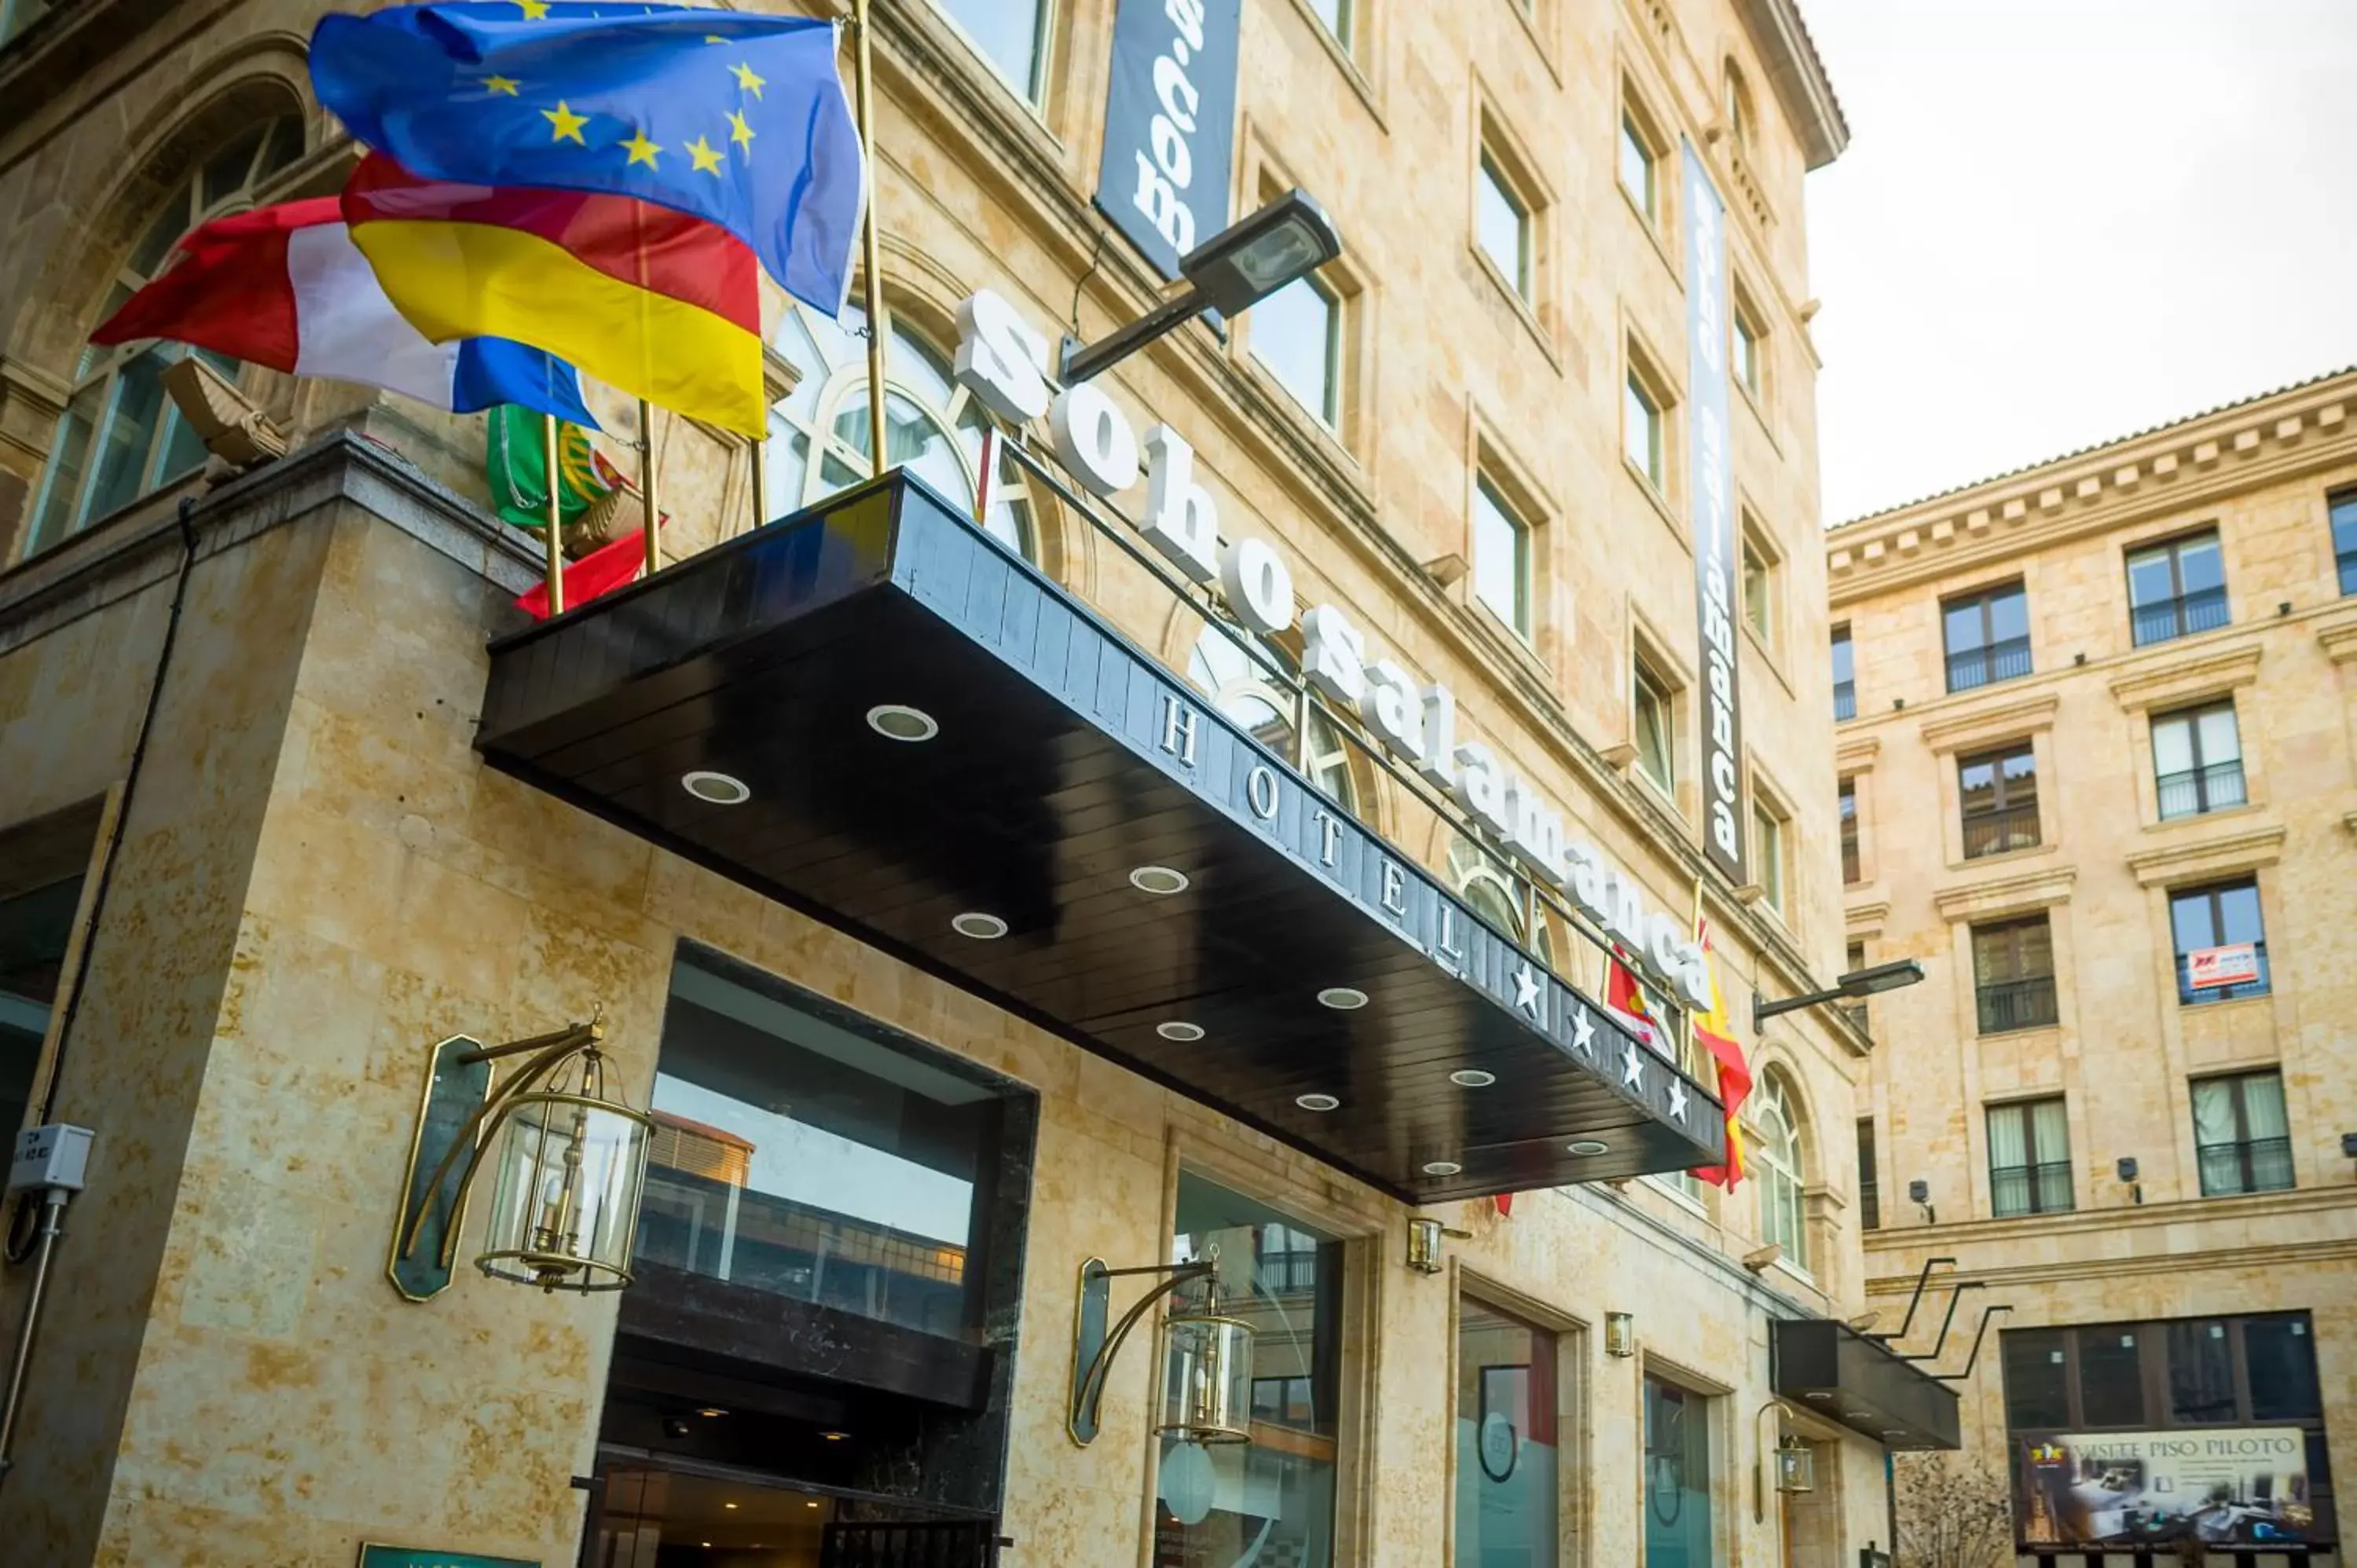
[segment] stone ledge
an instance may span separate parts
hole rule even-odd
[[[2261,868],[2277,864],[2287,832],[2283,825],[2276,825],[2208,836],[2130,854],[2126,862],[2140,886],[2147,887]]]
[[[2240,688],[2255,682],[2264,647],[2255,641],[2247,647],[2212,651],[2189,661],[2120,675],[2110,681],[2109,689],[2122,710],[2132,713],[2178,704]]]
[[[1879,736],[1861,736],[1838,742],[1836,753],[1836,773],[1855,773],[1867,771],[1872,768],[1880,749]]]
[[[1921,723],[1919,733],[1927,749],[1938,756],[1986,742],[1993,742],[2050,728],[2059,707],[2059,694],[2050,693]]]
[[[1943,919],[1951,923],[2039,910],[2069,902],[2076,876],[2076,867],[2061,866],[1970,884],[1936,892],[1933,902]]]
[[[2357,661],[2357,614],[2346,617],[2338,617],[2319,621],[2315,629],[2317,640],[2330,660],[2336,664]]]

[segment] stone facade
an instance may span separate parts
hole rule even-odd
[[[2357,482],[2357,374],[2341,372],[1839,527],[1826,540],[1833,619],[1855,647],[1855,718],[1839,726],[1836,756],[1858,801],[1858,876],[1846,888],[1849,933],[1869,961],[1921,960],[1927,983],[1871,1002],[1875,1052],[1857,1108],[1873,1132],[1882,1228],[1866,1235],[1868,1292],[1889,1326],[1925,1260],[1946,1256],[2012,1310],[2009,1328],[2301,1309],[2312,1313],[2327,1424],[2338,1438],[2357,1413],[2357,1180],[2341,1139],[2357,1122],[2347,1069],[2357,1046],[2357,952],[2345,915],[2357,825],[2357,607],[2328,512]],[[2173,895],[2255,881],[2270,983],[2264,993],[2181,1002]],[[1948,691],[1943,603],[2016,580],[2027,592],[2028,673]],[[2023,1177],[1993,1176],[1988,1106],[2061,1096],[2064,1106],[2063,1211],[2020,1213]],[[2051,931],[2051,1012],[1976,993],[1973,926],[2043,914]],[[2194,1082],[2267,1069],[2279,1072],[2287,1143],[2246,1123],[2256,1167],[2200,1143]],[[2027,843],[1964,822],[1959,764],[2026,743],[2035,761],[2035,829]],[[2130,558],[2215,533],[2223,595],[2203,591],[2198,561],[2160,601],[2131,588]],[[2006,1409],[1995,1333],[1965,1395],[1972,1451],[2006,1465]],[[2230,702],[2240,736],[2235,763],[2213,744],[2199,792],[2178,743],[2155,732]],[[1906,1196],[1916,1180],[1928,1183],[1929,1208]]]
[[[50,1019],[37,1090],[54,1082],[53,1115],[99,1130],[96,1174],[71,1210],[0,1506],[0,1533],[28,1563],[344,1564],[364,1540],[406,1541],[566,1564],[577,1552],[617,1308],[466,1278],[426,1306],[399,1300],[382,1269],[426,1045],[449,1033],[521,1036],[603,1004],[621,1079],[643,1105],[677,945],[700,941],[1030,1086],[1040,1108],[1001,1519],[1023,1566],[1146,1562],[1154,1500],[1150,1356],[1117,1363],[1093,1447],[1063,1435],[1077,1262],[1167,1256],[1177,1172],[1203,1170],[1351,1241],[1337,1563],[1418,1565],[1449,1561],[1457,1285],[1561,1332],[1564,1563],[1623,1564],[1641,1555],[1642,1371],[1663,1372],[1708,1397],[1716,1562],[1832,1565],[1886,1535],[1879,1451],[1802,1411],[1782,1419],[1820,1453],[1813,1497],[1753,1497],[1771,1318],[1855,1313],[1862,1296],[1848,1116],[1865,1046],[1839,1019],[1790,1014],[1746,1047],[1785,1082],[1798,1121],[1806,1257],[1760,1262],[1758,1186],[1692,1197],[1650,1181],[1455,1205],[1446,1277],[1405,1269],[1405,1209],[1291,1149],[484,767],[471,746],[490,634],[514,626],[533,546],[482,510],[480,426],[351,388],[244,371],[242,388],[292,434],[296,456],[226,484],[192,474],[72,532],[33,540],[33,516],[110,275],[166,198],[247,124],[295,114],[304,146],[254,188],[259,200],[335,189],[356,154],[310,100],[301,47],[318,6],[259,0],[218,9],[119,0],[51,12],[0,48],[0,832],[97,802],[87,978]],[[1226,341],[1191,327],[1104,379],[1139,427],[1163,417],[1191,437],[1228,531],[1279,541],[1301,585],[1459,694],[1468,722],[1671,909],[1707,913],[1728,1005],[1822,985],[1843,953],[1830,843],[1833,731],[1814,662],[1824,638],[1801,184],[1846,135],[1796,14],[1781,0],[1366,5],[1346,48],[1297,0],[1245,6],[1234,207],[1295,183],[1315,191],[1344,231],[1340,413],[1312,417],[1252,355],[1249,315]],[[916,0],[877,5],[878,192],[893,319],[942,346],[957,300],[983,285],[1092,338],[1147,306],[1155,280],[1092,212],[1113,3],[1053,5],[1040,102],[1011,91],[942,12]],[[1706,871],[1696,820],[1696,671],[1683,383],[1686,327],[1673,153],[1686,136],[1728,197],[1732,272],[1762,373],[1734,399],[1736,479],[1768,591],[1742,651],[1751,785],[1788,815],[1782,910]],[[1042,567],[1182,670],[1190,631],[1081,517],[1033,497]],[[674,559],[749,526],[754,511],[742,446],[662,415],[653,430]],[[1533,535],[1533,633],[1519,638],[1434,562],[1467,555],[1477,475],[1510,499]],[[1532,199],[1533,286],[1520,298],[1471,238],[1471,188],[1486,145]],[[1674,692],[1677,785],[1663,792],[1638,776],[1629,671],[1641,656]],[[1667,399],[1665,483],[1651,485],[1622,459],[1624,387],[1635,366]],[[1451,831],[1367,778],[1362,814],[1414,856],[1445,865]],[[1649,220],[1615,177],[1623,114],[1660,150],[1660,216]],[[628,402],[592,388],[618,465],[632,467]],[[1605,1355],[1604,1315],[1635,1314],[1640,1354]],[[796,360],[772,295],[781,383],[822,373]],[[1571,980],[1598,988],[1597,953],[1569,941]],[[6,1270],[0,1319],[23,1310],[23,1270]]]

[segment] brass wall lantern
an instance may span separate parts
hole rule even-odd
[[[492,1278],[583,1294],[627,1286],[652,1122],[607,1084],[602,1021],[596,1016],[561,1030],[493,1047],[457,1036],[431,1047],[418,1122],[404,1182],[404,1197],[387,1273],[403,1297],[422,1303],[447,1288],[469,1191],[487,1158],[493,1168],[492,1206],[477,1266]],[[514,1076],[494,1088],[492,1062],[519,1054],[529,1058]]]
[[[1448,1227],[1439,1219],[1424,1216],[1411,1216],[1408,1220],[1408,1240],[1405,1264],[1413,1271],[1427,1274],[1438,1274],[1444,1271],[1442,1238],[1469,1239],[1471,1233],[1464,1230]]]
[[[1626,1312],[1607,1312],[1605,1323],[1605,1348],[1609,1356],[1620,1359],[1632,1358],[1636,1353],[1636,1346],[1633,1316]]]
[[[1249,1442],[1254,1329],[1243,1320],[1218,1312],[1215,1287],[1200,1305],[1172,1312],[1161,1329],[1165,1370],[1162,1407],[1153,1431],[1183,1445]],[[1202,1261],[1182,1264],[1110,1270],[1100,1258],[1086,1259],[1080,1270],[1068,1432],[1075,1444],[1087,1446],[1100,1432],[1100,1405],[1110,1368],[1126,1337],[1157,1301],[1194,1283],[1214,1281],[1218,1251],[1212,1247]],[[1107,1329],[1111,1280],[1135,1275],[1168,1275]]]
[[[1766,1496],[1770,1487],[1779,1494],[1803,1494],[1814,1491],[1814,1450],[1795,1434],[1781,1431],[1777,1444],[1771,1450],[1760,1437],[1760,1419],[1772,1411],[1781,1412],[1781,1402],[1770,1400],[1755,1412],[1754,1522],[1764,1522],[1767,1516]]]

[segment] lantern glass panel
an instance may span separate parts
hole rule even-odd
[[[647,1122],[633,1111],[579,1096],[526,1094],[518,1097],[502,1123],[491,1211],[479,1267],[497,1277],[578,1291],[619,1288],[627,1283],[646,1149]]]
[[[1247,1442],[1253,1391],[1252,1332],[1239,1320],[1214,1316],[1180,1316],[1170,1319],[1165,1328],[1167,1357],[1161,1432],[1198,1443]]]

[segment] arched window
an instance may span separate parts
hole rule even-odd
[[[792,393],[773,406],[766,456],[767,516],[784,516],[869,478],[871,445],[865,312],[848,306],[840,324],[797,302],[790,302],[772,345],[802,373]],[[988,415],[968,391],[953,381],[948,359],[895,316],[890,316],[887,363],[887,441],[889,464],[907,467],[948,498],[971,509]],[[1035,514],[1018,466],[1003,460],[985,531],[1007,547],[1036,562]]]
[[[167,366],[191,351],[181,345],[151,341],[83,349],[41,484],[27,553],[52,545],[119,508],[202,467],[206,449],[165,393],[161,378]],[[94,327],[162,271],[177,240],[203,221],[251,205],[251,191],[299,157],[304,148],[301,121],[292,113],[252,124],[204,162],[165,201],[116,273]],[[201,349],[195,353],[232,376],[238,362]]]
[[[1751,136],[1752,113],[1749,90],[1739,67],[1730,59],[1725,67],[1725,113],[1727,128],[1738,150],[1748,148]]]
[[[1496,860],[1482,852],[1472,841],[1458,833],[1452,836],[1446,862],[1446,878],[1478,913],[1519,942],[1526,943],[1547,968],[1554,968],[1552,932],[1544,913],[1540,915],[1534,942],[1525,928],[1523,889]]]
[[[1217,711],[1244,726],[1265,745],[1289,760],[1294,757],[1295,699],[1238,640],[1215,627],[1205,627],[1189,654],[1188,680],[1209,696]],[[1306,773],[1311,781],[1355,816],[1358,811],[1356,783],[1351,768],[1350,746],[1323,710],[1312,703]]]
[[[1809,1267],[1804,1200],[1805,1163],[1800,1124],[1786,1079],[1781,1072],[1770,1070],[1746,1109],[1756,1129],[1762,1240],[1781,1245],[1786,1262],[1802,1270]]]

